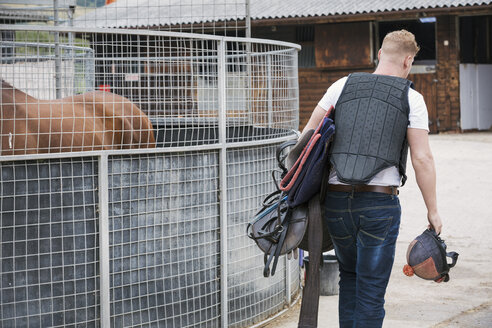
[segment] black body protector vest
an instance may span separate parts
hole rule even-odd
[[[411,81],[397,77],[364,73],[352,73],[348,78],[335,107],[335,121],[336,131],[331,150],[331,162],[340,181],[351,185],[366,184],[379,172],[389,167],[396,166],[402,178],[402,186],[406,180],[406,165],[408,150],[408,144],[406,136],[407,127],[409,123],[409,111],[408,94],[409,88],[413,85]]]

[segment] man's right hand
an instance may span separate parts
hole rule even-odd
[[[441,233],[442,227],[442,222],[439,213],[428,213],[429,228],[433,229],[438,235]]]

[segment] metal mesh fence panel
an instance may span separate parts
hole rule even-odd
[[[55,327],[96,326],[99,321],[99,292],[97,204],[97,163],[91,158],[57,159],[46,161],[23,161],[1,163],[1,193],[0,224],[1,230],[0,295],[0,327]]]
[[[227,42],[227,52],[226,59],[227,63],[226,86],[227,101],[226,103],[228,123],[228,141],[241,141],[256,140],[289,135],[298,126],[298,117],[297,113],[298,103],[297,62],[297,54],[295,50],[276,45],[264,44],[253,44],[242,42],[231,42]]]
[[[286,297],[286,279],[285,262],[283,258],[279,260],[275,275],[268,278],[263,278],[263,253],[259,253],[257,246],[245,235],[245,228],[247,224],[255,214],[264,197],[274,190],[271,173],[276,166],[275,154],[277,145],[267,145],[241,149],[230,149],[227,154],[228,180],[228,228],[229,268],[228,272],[229,314],[229,323],[231,327],[246,327],[265,319],[281,310]],[[297,274],[292,277],[292,284],[299,284],[299,278]]]
[[[138,327],[152,325],[167,327],[219,327],[220,305],[219,260],[220,256],[219,239],[218,182],[218,154],[214,152],[197,152],[193,153],[165,155],[120,156],[110,159],[110,221],[111,322],[113,327]]]
[[[265,319],[282,309],[288,296],[287,285],[291,286],[291,297],[298,292],[298,266],[290,264],[286,269],[283,259],[279,263],[276,276],[262,279],[262,255],[244,233],[245,226],[257,209],[257,205],[272,188],[270,173],[275,164],[274,156],[276,145],[270,145],[231,149],[227,153],[227,181],[228,225],[227,254],[220,254],[220,240],[219,155],[217,150],[173,153],[110,156],[108,171],[108,212],[109,244],[109,264],[100,262],[99,232],[98,165],[94,158],[66,159],[52,159],[46,163],[39,161],[2,162],[1,231],[2,258],[0,270],[2,287],[0,306],[3,325],[16,327],[31,326],[68,326],[75,325],[98,326],[100,318],[100,266],[108,265],[110,277],[110,321],[112,327],[215,327],[220,326],[221,282],[220,263],[223,256],[227,256],[228,314],[230,327],[245,327]],[[286,280],[287,269],[291,271],[291,281]]]

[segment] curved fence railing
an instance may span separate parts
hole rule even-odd
[[[15,32],[15,40],[1,43],[0,73],[2,80],[0,239],[1,250],[0,273],[0,327],[68,327],[72,326],[135,327],[247,327],[265,320],[288,306],[299,293],[299,269],[296,261],[281,261],[274,277],[262,278],[263,255],[245,233],[246,225],[255,213],[263,197],[272,191],[271,171],[275,168],[275,149],[279,143],[294,138],[298,123],[297,46],[274,41],[149,31],[72,29],[55,27],[1,26],[2,30]],[[61,44],[48,44],[54,33]]]

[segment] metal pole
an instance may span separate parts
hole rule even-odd
[[[224,40],[219,40],[217,44],[218,58],[218,80],[217,84],[218,90],[218,101],[219,107],[218,118],[219,128],[220,160],[220,190],[219,194],[220,208],[220,216],[221,270],[221,326],[224,328],[228,327],[228,314],[229,310],[228,303],[228,245],[227,198],[227,158],[226,135],[227,124],[226,123],[227,118],[226,111],[226,62],[225,53],[226,49]]]
[[[69,20],[68,20],[70,28],[71,27],[73,27],[73,22],[75,7],[71,6],[70,6],[68,10],[68,16]],[[69,51],[71,51],[74,44],[74,34],[73,32],[69,32],[68,35]]]
[[[60,44],[60,34],[57,30],[54,34],[55,54],[55,88],[56,98],[61,98],[62,94],[61,93],[61,67]],[[54,21],[55,27],[59,25],[59,0],[53,0],[54,14]]]
[[[272,127],[273,115],[273,102],[272,81],[272,63],[271,56],[269,53],[267,56],[267,91],[268,119],[268,127]]]
[[[251,42],[247,41],[246,46],[246,68],[248,93],[247,98],[246,110],[248,111],[250,124],[254,124],[254,119],[252,109],[252,92],[251,69]],[[250,4],[250,0],[246,0],[245,4],[246,14],[245,20],[246,28],[245,34],[246,38],[251,38],[251,27]]]
[[[251,43],[247,41],[246,46],[246,68],[247,90],[247,95],[246,104],[247,116],[249,119],[249,123],[254,126],[254,117],[252,107],[253,109],[252,102],[253,98],[252,77],[252,64],[251,47]]]
[[[100,322],[102,328],[110,328],[110,293],[109,246],[109,221],[108,198],[109,185],[108,180],[108,154],[103,154],[99,156],[98,167],[98,190],[99,204],[98,208],[99,220],[99,243],[100,285],[100,311],[101,315]]]
[[[284,256],[285,260],[286,280],[286,305],[290,307],[291,305],[291,274],[289,262],[288,256]],[[298,250],[293,250],[296,252],[298,252]]]
[[[74,48],[74,33],[69,31],[68,36],[68,44],[69,48],[67,52],[67,57],[69,57],[71,62],[73,63],[74,74],[76,74],[76,69],[75,58],[76,52]],[[69,26],[73,28],[73,20],[75,8],[74,6],[70,6],[68,10],[68,18]],[[72,81],[72,89],[70,92],[71,94],[76,92],[77,90],[77,82],[78,84],[77,78],[73,78]]]
[[[300,108],[299,99],[299,87],[298,66],[298,53],[296,53],[296,55],[292,57],[294,62],[293,63],[293,81],[294,85],[293,87],[294,93],[294,97],[296,104],[295,104],[297,112],[295,126],[297,126],[297,129],[299,129],[299,120],[300,122],[299,115],[299,111],[300,113],[299,106]]]
[[[245,3],[246,9],[246,15],[245,19],[246,29],[246,36],[247,38],[251,38],[251,24],[250,5],[250,0],[246,0],[246,5]]]

